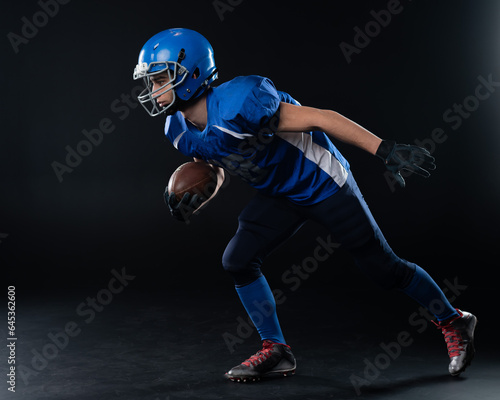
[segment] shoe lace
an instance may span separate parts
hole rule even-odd
[[[450,357],[458,356],[463,349],[463,345],[461,333],[453,327],[447,327],[442,329],[445,339],[446,344],[447,342],[448,353]]]
[[[437,323],[435,323],[436,327],[441,330],[443,334],[447,345],[448,353],[450,358],[460,355],[460,351],[464,351],[462,335],[459,330],[454,327],[451,323],[444,325]]]
[[[273,342],[267,340],[263,342],[263,348],[246,360],[241,364],[248,366],[252,365],[255,366],[263,362],[270,357],[273,349]]]

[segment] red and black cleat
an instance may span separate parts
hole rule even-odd
[[[459,316],[437,323],[433,321],[436,326],[440,329],[444,335],[447,346],[450,359],[449,372],[452,376],[457,376],[464,372],[467,366],[469,366],[475,354],[474,341],[474,331],[477,323],[477,319],[473,314],[463,311],[457,310]]]
[[[264,340],[262,349],[241,364],[233,368],[224,375],[233,382],[252,382],[260,380],[262,378],[283,376],[294,375],[296,367],[296,361],[288,345],[273,342],[269,340]]]

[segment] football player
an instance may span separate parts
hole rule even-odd
[[[175,148],[185,155],[210,164],[218,171],[218,189],[224,179],[225,172],[237,175],[257,189],[258,193],[240,213],[238,229],[223,254],[222,265],[234,280],[236,292],[262,338],[262,349],[226,373],[226,377],[237,382],[253,381],[268,376],[294,374],[296,361],[284,337],[277,317],[275,299],[260,267],[268,254],[290,237],[308,220],[315,221],[328,229],[339,243],[349,250],[360,269],[384,288],[400,290],[418,302],[436,317],[436,324],[444,334],[450,358],[449,371],[451,375],[460,375],[470,363],[474,355],[474,331],[477,319],[471,313],[454,308],[439,287],[423,268],[396,255],[387,242],[372,215],[355,181],[348,162],[331,141],[338,140],[358,147],[379,158],[402,186],[406,185],[400,171],[405,170],[427,178],[435,167],[434,158],[423,148],[382,139],[335,111],[302,106],[288,94],[278,90],[269,79],[259,76],[240,76],[215,87],[211,84],[218,78],[212,46],[203,35],[188,29],[176,28],[160,32],[147,41],[140,52],[133,79],[144,79],[145,89],[137,98],[151,116],[166,115],[165,134]],[[216,195],[217,191],[211,196],[185,194],[181,201],[176,201],[174,193],[165,192],[165,198],[173,216],[184,220]],[[264,303],[269,313],[258,312]]]

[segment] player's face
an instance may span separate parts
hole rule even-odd
[[[173,90],[165,91],[171,87],[173,83],[171,83],[157,93],[154,97],[156,101],[160,107],[165,107],[170,104],[173,100]],[[163,86],[167,84],[170,80],[169,74],[166,72],[156,75],[152,76],[150,79],[153,85],[152,91],[154,92],[159,89]]]

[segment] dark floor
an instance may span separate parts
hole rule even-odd
[[[289,294],[279,307],[284,334],[297,359],[298,365],[296,376],[246,384],[237,384],[224,379],[223,373],[261,348],[258,335],[241,322],[246,316],[232,288],[214,293],[162,291],[136,291],[126,287],[109,299],[103,291],[94,311],[86,298],[96,297],[97,291],[79,289],[69,293],[46,292],[21,299],[17,302],[16,393],[8,393],[5,382],[0,393],[0,399],[100,400],[119,399],[123,400],[226,399],[469,399],[498,399],[500,391],[500,363],[491,343],[486,312],[475,312],[479,319],[476,342],[478,353],[471,367],[459,378],[448,377],[446,348],[441,334],[430,324],[412,314],[418,308],[400,295],[383,294],[369,303],[353,290],[347,297],[337,289],[334,294],[306,287]],[[4,346],[1,359],[8,358]],[[62,333],[65,326],[73,336]],[[402,345],[395,345],[399,336]]]

